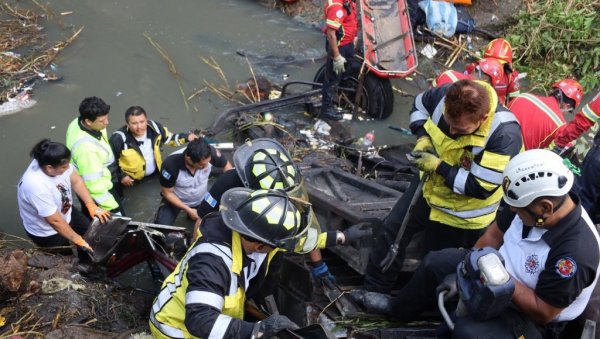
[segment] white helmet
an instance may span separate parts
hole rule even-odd
[[[504,194],[503,199],[511,206],[521,208],[530,205],[537,197],[552,196],[563,196],[569,192],[574,182],[574,175],[564,163],[562,158],[553,152],[548,150],[540,149],[532,149],[519,154],[510,160],[503,173],[504,178],[502,186]]]

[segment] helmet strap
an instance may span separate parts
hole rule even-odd
[[[545,224],[545,220],[548,218],[544,218],[543,215],[539,215],[530,210],[527,206],[523,209],[534,219],[535,225],[537,227],[543,228]],[[566,200],[566,196],[565,196],[553,207],[552,212],[553,213],[560,209]]]

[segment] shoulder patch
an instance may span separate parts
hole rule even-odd
[[[165,179],[169,180],[172,176],[168,171],[163,169],[161,172],[161,174]]]
[[[216,206],[217,202],[217,200],[213,198],[211,194],[208,192],[207,192],[204,197],[204,199],[210,206],[214,208]]]
[[[342,18],[344,13],[343,14],[343,10],[339,9],[341,10],[338,10],[335,14],[337,18]]]
[[[575,261],[571,258],[569,257],[565,257],[558,260],[555,266],[557,274],[563,278],[570,278],[574,276],[577,270],[577,265]]]

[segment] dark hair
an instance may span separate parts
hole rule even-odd
[[[454,119],[459,118],[467,114],[472,122],[478,122],[487,114],[490,108],[490,99],[486,90],[482,85],[470,80],[461,80],[449,86],[449,87],[446,93],[445,103],[445,113],[449,118]]]
[[[99,98],[94,96],[95,97],[88,97],[83,100],[80,104],[79,109],[80,117],[83,119],[88,119],[93,122],[99,117],[109,114],[110,109],[110,105],[106,104],[103,100]]]
[[[131,116],[137,116],[142,115],[147,116],[146,111],[140,106],[132,106],[128,108],[125,113],[125,121],[128,122],[128,118]]]
[[[36,144],[32,149],[30,153],[30,156],[38,161],[40,167],[43,166],[49,165],[53,167],[57,167],[65,164],[69,162],[71,158],[71,152],[63,143],[53,142],[49,139],[43,139]]]
[[[559,104],[562,103],[568,104],[573,109],[575,109],[575,100],[572,99],[565,95],[563,91],[559,88],[554,88],[551,94],[554,98],[555,97]]]
[[[190,142],[183,154],[189,156],[193,163],[196,163],[207,158],[211,156],[211,149],[207,142],[206,142],[204,138],[199,138]]]

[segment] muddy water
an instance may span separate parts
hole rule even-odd
[[[313,27],[295,21],[276,11],[267,9],[250,0],[230,0],[210,1],[182,0],[171,2],[152,0],[102,1],[82,0],[75,2],[64,0],[49,0],[50,7],[57,13],[72,11],[72,14],[60,18],[66,25],[76,27],[85,26],[83,32],[73,44],[64,50],[56,61],[57,71],[65,79],[58,83],[39,84],[34,88],[37,105],[15,114],[0,117],[0,154],[3,160],[0,169],[0,230],[23,236],[16,200],[16,184],[29,162],[28,152],[34,143],[45,137],[64,142],[66,127],[77,114],[77,108],[83,97],[97,95],[111,105],[109,134],[124,123],[123,113],[130,105],[142,105],[150,116],[177,132],[210,126],[218,113],[229,105],[207,91],[190,101],[187,109],[174,76],[155,48],[144,38],[144,32],[165,49],[176,67],[186,97],[205,86],[204,80],[217,84],[222,83],[216,73],[202,61],[201,57],[213,57],[223,69],[229,84],[248,78],[250,73],[246,60],[235,52],[242,51],[251,56],[250,61],[256,73],[266,75],[276,82],[283,82],[283,75],[287,74],[290,80],[311,80],[323,60],[323,38],[321,33]],[[137,220],[150,221],[159,201],[157,180],[126,191],[125,205],[129,215]],[[370,122],[354,125],[357,134],[376,128],[376,143],[394,143],[406,140],[400,133],[387,129],[388,124],[406,126],[410,99],[398,97],[394,115],[385,122]],[[46,25],[50,39],[63,38],[71,35],[51,25]]]

